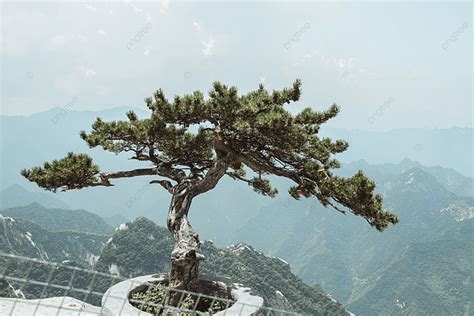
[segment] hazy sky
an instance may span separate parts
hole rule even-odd
[[[334,102],[342,106],[342,112],[331,126],[368,130],[380,130],[408,127],[431,127],[472,126],[472,3],[351,3],[215,2],[123,2],[107,3],[38,3],[2,3],[1,73],[2,115],[27,115],[57,106],[78,110],[129,106],[144,107],[143,99],[161,87],[169,97],[198,89],[208,91],[212,81],[219,80],[230,85],[236,85],[242,93],[256,88],[261,81],[270,89],[290,85],[296,77],[303,80],[303,100],[293,107],[295,111],[305,106],[323,109]]]

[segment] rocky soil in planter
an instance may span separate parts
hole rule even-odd
[[[189,312],[195,311],[212,314],[216,314],[220,311],[230,308],[236,301],[231,294],[231,288],[220,282],[208,280],[199,280],[197,292],[202,295],[187,293],[180,293],[181,299],[178,307],[181,310],[180,315],[191,315]],[[168,280],[161,281],[149,282],[139,286],[131,291],[128,297],[131,304],[139,309],[155,315],[160,315],[162,311],[161,306],[165,305],[167,292]]]

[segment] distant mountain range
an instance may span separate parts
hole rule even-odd
[[[0,214],[0,252],[30,257],[55,262],[59,262],[76,261],[85,264],[94,264],[101,252],[106,242],[109,237],[105,235],[99,235],[76,231],[50,231],[32,222],[22,219],[8,217]]]
[[[0,191],[0,209],[3,209],[13,207],[24,206],[28,205],[32,203],[39,203],[45,207],[58,208],[68,209],[69,207],[66,203],[56,198],[56,197],[53,193],[42,191],[44,192],[32,192],[27,190],[20,185],[14,184]]]
[[[353,300],[349,305],[349,309],[360,312],[365,315],[455,315],[470,315],[474,291],[472,278],[474,274],[472,249],[473,251],[472,233],[473,219],[465,221],[469,235],[464,235],[461,240],[455,239],[445,239],[433,241],[409,243],[391,264],[378,271],[370,277],[363,281],[365,285],[359,286],[354,295]]]
[[[76,111],[57,108],[25,117],[19,116],[0,116],[1,137],[0,191],[17,184],[32,192],[41,192],[34,184],[30,183],[19,174],[21,169],[39,165],[46,161],[62,157],[70,151],[89,153],[104,171],[114,171],[146,166],[145,164],[130,160],[124,155],[116,155],[97,149],[89,149],[87,145],[79,136],[79,130],[90,130],[90,126],[98,116],[106,120],[126,119],[125,112],[133,108],[120,107],[102,111]],[[350,144],[349,150],[338,157],[345,163],[364,159],[369,163],[398,163],[406,157],[428,166],[441,166],[445,168],[452,168],[463,175],[473,177],[473,129],[465,128],[437,129],[407,129],[384,132],[369,132],[350,130],[323,128],[320,134],[333,138],[347,139]],[[151,177],[143,177],[115,181],[116,186],[108,188],[97,188],[57,194],[56,198],[72,208],[82,208],[106,216],[121,214],[129,218],[147,216],[164,226],[169,195],[159,186],[147,185]],[[216,189],[195,201],[194,206],[202,216],[192,219],[196,226],[203,229],[211,225],[218,228],[215,232],[208,234],[204,237],[220,242],[229,230],[234,230],[241,226],[249,216],[253,216],[255,209],[268,203],[265,198],[256,195],[248,186],[236,183],[228,177]],[[149,112],[133,107],[139,117],[147,117]],[[287,183],[280,181],[283,188],[281,192],[286,192]],[[221,204],[225,203],[231,210],[223,210]],[[65,208],[65,205],[48,205],[44,206]],[[2,205],[1,208],[11,207],[16,205]],[[33,202],[28,200],[23,205]]]
[[[341,175],[349,176],[355,174],[358,170],[362,170],[373,178],[376,179],[378,184],[383,184],[386,180],[390,180],[394,176],[401,174],[411,169],[417,168],[422,170],[434,177],[447,191],[454,193],[459,196],[465,196],[474,197],[474,179],[463,175],[451,168],[445,168],[437,166],[432,167],[428,167],[416,161],[405,158],[399,164],[392,163],[370,164],[364,160],[361,160],[349,163],[345,163],[340,171]]]
[[[137,216],[145,216],[164,226],[166,225],[166,217],[170,196],[161,187],[147,184],[147,179],[128,179],[124,181],[118,181],[116,186],[109,188],[95,188],[54,194],[46,191],[32,192],[28,191],[18,184],[10,186],[0,192],[0,210],[11,207],[21,205],[25,206],[35,201],[50,208],[70,209],[69,205],[89,210],[103,217],[114,227]],[[232,238],[232,233],[247,225],[247,221],[257,215],[260,209],[267,208],[272,205],[290,205],[297,209],[301,208],[301,204],[292,200],[286,193],[287,189],[290,185],[288,181],[273,176],[272,180],[281,193],[273,199],[255,194],[248,186],[234,181],[225,177],[214,190],[201,197],[197,198],[193,203],[190,215],[193,225],[204,239],[212,240],[217,244],[222,246],[239,241]],[[390,183],[390,179],[403,172],[413,168],[418,168],[425,171],[431,175],[448,191],[461,196],[474,197],[474,179],[466,177],[450,168],[432,167],[426,167],[417,162],[405,158],[398,164],[370,164],[363,160],[344,164],[338,173],[345,176],[353,175],[357,170],[362,170],[377,181],[377,189],[383,193],[385,183]],[[67,204],[63,202],[59,199],[67,199]],[[31,187],[27,181],[22,184]],[[130,185],[126,184],[131,181]]]
[[[440,175],[439,169],[415,167],[404,172],[405,168],[381,168],[377,166],[365,166],[365,170],[375,178],[385,198],[385,206],[400,217],[400,223],[382,233],[376,232],[358,218],[349,215],[345,216],[322,207],[313,200],[298,202],[275,203],[261,209],[258,214],[233,235],[233,239],[250,243],[267,254],[279,256],[290,262],[294,272],[306,281],[320,284],[323,289],[333,294],[357,314],[370,315],[418,314],[447,315],[463,314],[473,302],[470,294],[474,293],[474,286],[471,280],[474,270],[471,250],[474,249],[474,198],[456,195],[448,190],[457,187]],[[448,299],[449,295],[454,295],[455,299]],[[434,171],[432,175],[426,171]]]
[[[50,231],[75,231],[105,235],[113,234],[114,228],[105,221],[102,217],[84,210],[68,210],[56,208],[46,208],[38,203],[35,202],[28,205],[10,208],[1,210],[0,212],[4,215],[18,219],[24,219],[30,221],[39,225]]]

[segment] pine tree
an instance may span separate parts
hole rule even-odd
[[[350,178],[337,177],[332,171],[341,165],[332,155],[346,151],[348,142],[317,137],[320,126],[338,114],[340,108],[335,104],[325,111],[315,111],[309,107],[294,115],[285,109],[286,105],[299,100],[301,92],[301,83],[298,79],[291,87],[269,93],[261,84],[257,90],[239,96],[236,88],[215,82],[206,99],[201,91],[196,91],[189,95],[177,96],[171,101],[167,100],[161,89],[155,92],[153,98],[146,98],[145,102],[151,113],[149,118],[139,120],[134,112],[127,112],[127,120],[106,122],[99,118],[93,123],[91,133],[81,131],[80,136],[92,148],[99,146],[105,150],[115,153],[127,152],[136,160],[146,162],[150,167],[125,171],[111,172],[101,172],[88,155],[69,153],[65,158],[20,172],[27,179],[50,191],[78,189],[97,186],[112,186],[112,179],[141,176],[157,176],[150,184],[160,184],[171,196],[167,225],[176,243],[171,255],[170,287],[194,292],[197,288],[199,262],[203,257],[199,250],[200,241],[188,220],[188,214],[193,198],[214,188],[222,177],[228,176],[237,181],[245,182],[261,195],[273,197],[277,194],[267,175],[274,175],[290,179],[294,184],[289,190],[289,194],[295,199],[315,197],[324,205],[343,213],[349,212],[362,217],[378,231],[398,222],[397,216],[383,210],[382,197],[374,192],[375,184],[360,171]],[[170,303],[176,305],[180,296],[171,294]]]

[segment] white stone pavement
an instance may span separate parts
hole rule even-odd
[[[0,298],[0,316],[49,316],[53,315],[62,316],[111,316],[111,314],[105,313],[102,312],[102,308],[88,304],[71,297],[53,297],[51,298],[33,300],[29,300],[17,298]]]

